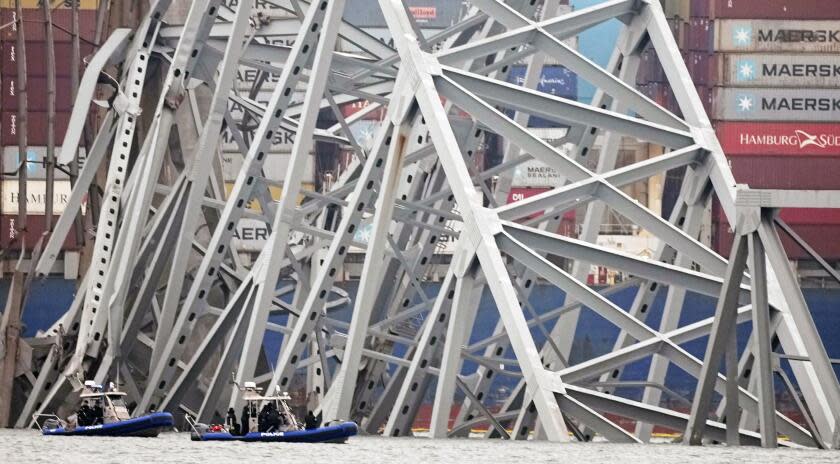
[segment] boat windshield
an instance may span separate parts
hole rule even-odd
[[[130,417],[127,407],[122,397],[119,396],[115,397],[107,396],[111,407],[109,408],[111,413],[109,419],[113,422],[125,420],[129,419]]]

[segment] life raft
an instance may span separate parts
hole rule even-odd
[[[173,416],[167,412],[157,412],[142,416],[111,423],[86,426],[80,426],[70,429],[60,426],[47,425],[42,428],[43,435],[52,436],[100,436],[123,437],[155,437],[164,429],[173,427],[174,423]]]
[[[244,435],[234,435],[228,432],[212,432],[203,427],[199,427],[191,433],[191,440],[196,441],[233,441],[256,442],[288,442],[311,443],[344,443],[350,437],[358,434],[358,425],[353,422],[343,422],[314,429],[279,432],[251,432]]]

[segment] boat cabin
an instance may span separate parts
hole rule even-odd
[[[130,415],[124,401],[125,392],[118,391],[113,383],[110,384],[108,391],[105,391],[102,385],[98,385],[93,381],[85,381],[83,390],[80,396],[82,400],[82,405],[77,413],[77,419],[78,425],[87,425],[108,424],[125,420],[130,419]]]
[[[242,391],[242,397],[245,402],[240,429],[241,434],[252,432],[282,432],[300,430],[301,428],[287,403],[291,398],[287,392],[281,392],[278,386],[275,395],[263,395],[255,382],[245,382]]]

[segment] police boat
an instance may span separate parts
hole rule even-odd
[[[208,424],[196,423],[188,413],[185,418],[192,429],[191,436],[192,441],[223,441],[268,442],[333,443],[345,443],[349,437],[358,434],[358,425],[353,422],[339,422],[320,426],[320,421],[310,410],[304,424],[300,423],[291,410],[287,402],[291,399],[286,392],[281,392],[278,386],[276,395],[268,396],[262,395],[255,382],[244,382],[244,388],[238,386],[245,402],[240,424],[237,420],[234,409],[230,409],[224,424]]]
[[[42,430],[42,435],[53,436],[98,436],[121,437],[155,437],[163,430],[174,426],[173,416],[167,412],[157,412],[138,417],[132,418],[129,413],[123,399],[126,393],[117,390],[112,382],[108,391],[104,391],[103,387],[92,381],[85,381],[83,390],[81,394],[82,405],[76,413],[64,420],[53,414],[33,414],[34,423]],[[43,426],[39,421],[44,420]]]

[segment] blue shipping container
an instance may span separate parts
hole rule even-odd
[[[538,91],[568,99],[577,100],[577,75],[562,66],[545,66],[537,88]],[[526,69],[524,65],[517,65],[510,68],[507,81],[521,86],[524,82]],[[556,122],[537,117],[531,117],[527,127],[543,128],[564,127]],[[512,111],[507,111],[508,116],[512,116]]]

